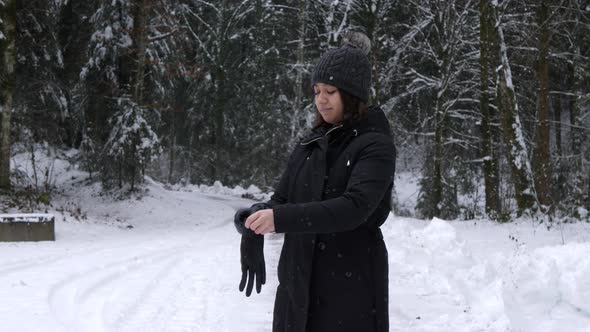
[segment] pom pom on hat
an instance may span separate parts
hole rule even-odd
[[[371,43],[367,35],[360,32],[353,32],[351,31],[344,34],[342,42],[343,46],[347,45],[362,50],[365,55],[368,55],[371,49]]]

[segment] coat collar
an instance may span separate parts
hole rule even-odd
[[[309,135],[303,139],[300,143],[302,145],[307,145],[320,139],[327,136],[334,131],[340,129],[345,126],[341,124],[333,126],[323,126],[315,130]]]
[[[388,121],[385,115],[379,106],[373,105],[369,106],[367,115],[364,119],[348,124],[343,124],[332,126],[322,126],[311,131],[312,132],[301,140],[300,145],[306,145],[319,140],[327,136],[332,133],[338,133],[342,132],[341,135],[348,137],[355,137],[367,132],[379,132],[391,136],[391,129]]]

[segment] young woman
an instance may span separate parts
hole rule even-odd
[[[265,270],[263,254],[263,235],[273,232],[285,234],[278,269],[279,284],[276,295],[273,323],[273,332],[340,331],[388,331],[388,264],[386,247],[379,228],[388,217],[395,169],[395,149],[388,122],[383,112],[376,106],[367,107],[371,77],[371,68],[367,55],[370,44],[366,35],[354,33],[347,36],[342,47],[330,50],[322,56],[312,75],[312,84],[315,94],[314,101],[317,111],[317,122],[311,133],[296,146],[270,201],[236,212],[235,223],[242,234],[241,259],[243,273],[240,291],[248,284],[246,294],[250,295],[255,279],[258,293],[265,280]]]

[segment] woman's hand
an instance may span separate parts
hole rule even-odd
[[[271,233],[275,231],[274,218],[274,214],[272,209],[264,209],[256,212],[252,214],[247,218],[244,226],[257,234],[266,234]]]

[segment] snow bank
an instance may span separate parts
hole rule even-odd
[[[390,313],[392,330],[407,331],[501,331],[527,332],[590,331],[590,273],[590,243],[573,243],[530,250],[525,245],[519,245],[511,252],[494,252],[497,248],[489,247],[491,254],[476,260],[463,239],[459,238],[455,228],[448,222],[435,218],[429,223],[404,219],[391,219],[383,226],[390,257]]]
[[[384,229],[390,257],[390,294],[391,304],[390,313],[392,330],[405,331],[504,331],[510,326],[504,313],[500,293],[501,289],[496,272],[489,264],[478,264],[472,256],[464,241],[459,238],[454,228],[447,222],[436,218],[422,228],[415,220],[395,219],[385,224]]]
[[[504,280],[503,293],[506,313],[509,317],[514,331],[590,331],[590,265],[590,243],[573,243],[562,246],[541,248],[515,257]]]
[[[261,201],[265,201],[269,200],[273,193],[264,193],[259,187],[252,185],[245,189],[239,185],[233,188],[225,186],[219,181],[215,181],[212,186],[204,185],[179,185],[170,186],[169,189],[196,192],[206,194],[218,195],[253,199]]]

